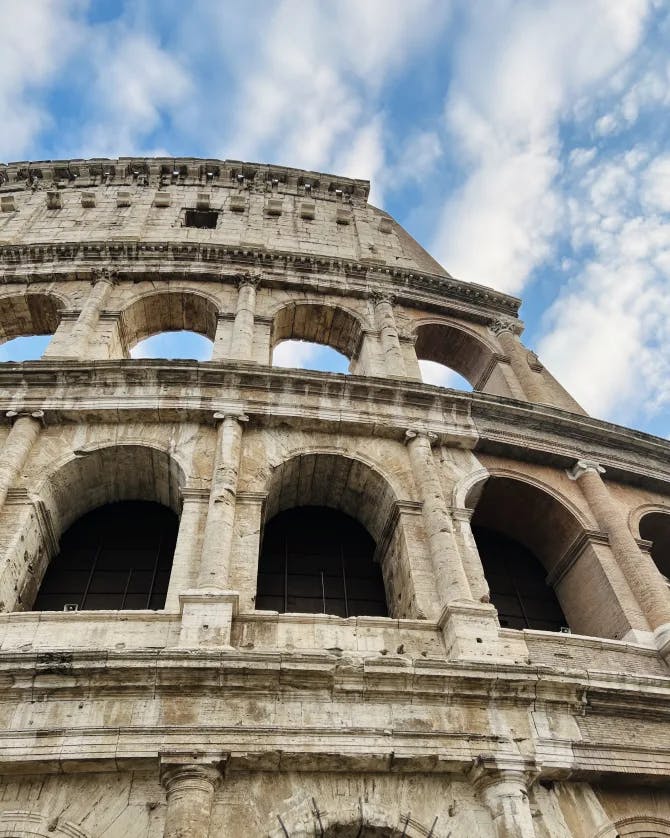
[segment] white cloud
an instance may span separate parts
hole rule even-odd
[[[544,361],[588,411],[624,422],[635,422],[652,417],[670,402],[670,204],[663,204],[664,194],[655,188],[669,175],[667,154],[652,158],[644,149],[634,149],[599,161],[575,187],[573,198],[569,203],[569,225],[575,232],[572,243],[583,256],[579,270],[551,307],[546,318],[546,332],[538,347]],[[640,204],[651,204],[657,212],[649,215],[639,215]]]
[[[51,119],[47,107],[41,100],[41,93],[53,80],[54,75],[66,61],[80,38],[81,32],[76,19],[84,4],[78,0],[41,0],[25,0],[15,3],[5,2],[0,5],[0,30],[2,34],[2,55],[0,65],[0,160],[25,159],[39,132],[49,125]]]
[[[92,101],[89,118],[81,129],[79,142],[84,144],[82,155],[116,157],[149,152],[144,146],[144,138],[152,133],[170,113],[174,113],[192,92],[192,80],[176,58],[165,51],[147,34],[130,32],[122,23],[91,37],[89,60],[92,68],[89,91]]]
[[[434,246],[439,260],[455,275],[514,292],[521,290],[535,267],[548,257],[561,220],[562,206],[554,184],[560,169],[560,124],[580,96],[592,96],[595,85],[607,80],[637,45],[647,10],[646,0],[623,2],[557,0],[543,4],[501,2],[484,14],[480,3],[471,4],[469,33],[460,51],[446,109],[447,128],[461,151],[461,161],[467,172],[464,183],[444,207]]]
[[[316,344],[303,341],[286,340],[282,342],[274,349],[272,361],[273,366],[291,368],[303,368],[309,364],[313,364],[318,356],[321,347]]]

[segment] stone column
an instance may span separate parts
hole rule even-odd
[[[182,489],[182,508],[165,606],[165,611],[179,611],[179,595],[194,586],[199,568],[199,561],[202,551],[202,537],[209,500],[209,493],[199,489]]]
[[[398,331],[393,311],[394,296],[385,294],[375,294],[373,297],[376,323],[380,333],[380,338],[385,361],[387,375],[404,378],[406,374],[402,350],[400,344]]]
[[[522,346],[513,330],[513,323],[504,320],[494,322],[490,328],[497,337],[503,349],[508,356],[514,373],[518,380],[527,400],[533,403],[547,403],[547,396],[541,379],[536,372],[532,370],[528,362],[528,351]]]
[[[231,358],[250,362],[253,358],[254,324],[256,297],[256,291],[261,279],[259,275],[243,274],[238,277],[238,297],[231,346]]]
[[[528,799],[528,785],[537,771],[535,765],[519,756],[501,757],[486,754],[476,758],[469,772],[469,776],[480,799],[490,813],[494,826],[496,838],[537,838]]]
[[[230,360],[230,354],[234,321],[234,315],[228,312],[219,312],[217,319],[216,328],[211,360],[214,361]]]
[[[423,431],[407,430],[406,439],[412,470],[423,506],[423,517],[429,541],[429,546],[441,608],[455,601],[472,601],[472,595],[455,540],[437,469],[430,444],[437,439],[437,435]]]
[[[226,589],[228,581],[232,546],[238,476],[240,461],[243,423],[248,421],[248,417],[240,413],[215,413],[214,418],[218,421],[216,449],[208,509],[204,535],[201,562],[198,578],[198,587]]]
[[[579,460],[568,474],[572,479],[576,480],[601,530],[607,534],[612,552],[624,575],[629,586],[653,630],[662,629],[664,634],[670,634],[670,595],[662,578],[650,555],[640,550],[626,522],[612,499],[608,489],[601,476],[606,470],[597,463],[587,460]]]
[[[42,425],[43,411],[37,411],[30,413],[18,413],[14,411],[8,411],[6,415],[13,423],[0,456],[0,510],[4,504],[9,490],[14,484],[40,432]]]
[[[166,791],[167,807],[163,837],[168,838],[209,838],[212,805],[215,792],[222,779],[221,761],[191,761],[185,756],[161,757],[160,774],[161,782]]]
[[[72,330],[71,337],[71,345],[67,354],[71,357],[86,359],[88,357],[87,350],[92,341],[99,319],[100,314],[105,305],[115,281],[115,274],[106,269],[93,269],[91,273],[93,285],[92,289],[81,310],[78,318]]]

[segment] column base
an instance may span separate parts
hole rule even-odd
[[[438,621],[443,634],[448,660],[473,660],[512,664],[526,664],[528,659],[528,649],[522,635],[512,638],[500,636],[500,628],[496,610],[493,605],[482,603],[457,601],[446,605]]]
[[[181,616],[181,628],[177,646],[185,648],[222,648],[231,649],[231,632],[233,618],[238,614],[239,592],[215,588],[189,589],[178,596]]]

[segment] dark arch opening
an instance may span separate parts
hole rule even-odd
[[[661,574],[670,582],[670,514],[662,512],[649,512],[641,519],[639,529],[641,538],[653,542],[650,552],[653,560]]]
[[[120,501],[99,507],[85,514],[69,527],[61,539],[59,554],[49,564],[33,606],[34,611],[162,609],[165,603],[178,529],[178,516],[162,504],[150,501]]]
[[[380,567],[374,560],[376,545],[374,540],[363,526],[345,513],[331,508],[315,506],[300,506],[278,513],[265,528],[259,563],[256,608],[284,613],[326,613],[342,617],[361,616],[388,616],[384,584]]]
[[[498,613],[500,625],[504,628],[558,631],[567,626],[567,621],[553,590],[546,582],[546,574],[540,562],[530,550],[514,539],[484,527],[473,526],[473,533],[490,591],[490,598]]]
[[[472,492],[482,492],[477,500],[472,521],[472,530],[490,589],[491,600],[499,612],[501,625],[512,628],[527,628],[559,631],[564,625],[591,634],[595,633],[590,623],[591,615],[584,613],[583,605],[575,595],[576,585],[572,582],[555,590],[546,580],[583,533],[580,523],[568,509],[553,496],[533,483],[507,476],[491,476],[482,487],[481,483]],[[573,565],[573,573],[584,573],[582,565]]]

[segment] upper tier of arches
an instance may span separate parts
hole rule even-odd
[[[289,340],[330,348],[346,359],[350,374],[414,381],[423,380],[419,362],[433,362],[455,372],[457,376],[432,379],[444,386],[471,389],[504,397],[540,401],[573,410],[580,410],[564,390],[529,356],[516,338],[512,337],[512,355],[505,351],[494,331],[485,324],[449,315],[425,315],[403,302],[371,293],[361,296],[275,288],[258,276],[244,275],[216,283],[194,279],[132,282],[95,271],[91,278],[41,286],[37,283],[6,290],[0,297],[0,340],[22,336],[52,334],[43,358],[88,360],[139,357],[193,358],[203,360],[273,364],[273,351]],[[180,335],[187,333],[199,336],[207,343],[188,350],[180,349]],[[145,352],[139,344],[160,335],[172,336],[163,350],[155,344]],[[326,358],[315,368],[327,371],[343,370],[343,362]],[[300,366],[306,353],[297,351],[286,365]]]

